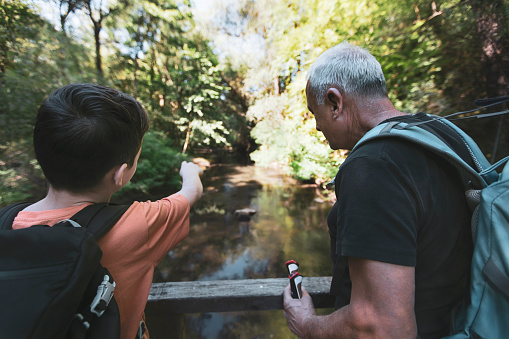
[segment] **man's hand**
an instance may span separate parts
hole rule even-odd
[[[330,339],[359,337],[368,338],[414,338],[418,335],[414,310],[415,280],[415,268],[356,258],[349,258],[349,268],[352,285],[351,303],[328,315],[317,316],[310,296],[302,287],[303,299],[292,299],[289,285],[283,290],[285,315],[290,330],[295,334],[303,338],[311,338]]]
[[[291,296],[291,289],[289,283],[284,290],[283,296],[284,308],[284,313],[290,330],[299,337],[302,338],[306,337],[308,323],[315,315],[315,309],[311,298],[309,294],[302,285],[302,299],[293,299]]]

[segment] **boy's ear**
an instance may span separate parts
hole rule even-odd
[[[113,177],[114,182],[116,186],[123,187],[123,179],[126,168],[127,170],[128,165],[125,163],[121,165],[121,166],[114,170]]]

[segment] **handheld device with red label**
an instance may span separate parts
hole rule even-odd
[[[291,289],[291,294],[292,298],[296,299],[300,299],[302,295],[301,287],[303,278],[301,274],[298,273],[299,264],[294,260],[290,260],[285,263],[289,274],[290,285]]]

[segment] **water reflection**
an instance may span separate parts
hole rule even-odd
[[[216,280],[239,279],[245,279],[245,271],[252,270],[259,274],[263,272],[266,266],[267,266],[268,260],[254,260],[252,255],[250,249],[246,249],[242,255],[236,258],[229,256],[219,270],[203,276],[198,280]]]
[[[155,282],[170,281],[215,280],[286,277],[285,260],[296,259],[300,264],[299,272],[306,276],[319,276],[330,275],[331,267],[328,247],[329,241],[325,218],[332,204],[324,201],[316,187],[305,187],[282,175],[275,169],[265,169],[252,166],[218,165],[206,170],[203,179],[206,194],[195,207],[191,215],[191,234],[165,258],[157,268]],[[281,311],[214,313],[185,316],[187,338],[292,338]],[[234,210],[249,208],[257,211],[249,221],[240,221],[234,215]]]

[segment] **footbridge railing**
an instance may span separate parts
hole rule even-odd
[[[183,330],[183,314],[192,313],[226,312],[276,310],[283,309],[282,291],[289,281],[287,278],[275,278],[273,279],[219,280],[213,281],[199,281],[154,283],[150,292],[146,309],[147,323],[151,333],[151,337],[158,338],[162,334],[166,338],[172,337],[179,338]],[[330,308],[334,306],[334,300],[329,293],[331,277],[303,277],[303,284],[311,296],[316,308]]]

